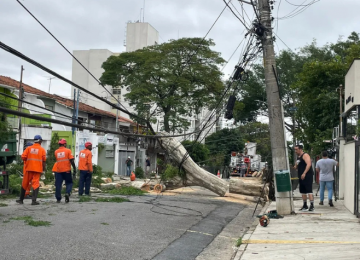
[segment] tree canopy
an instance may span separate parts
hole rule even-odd
[[[199,142],[186,140],[182,142],[182,144],[186,149],[188,151],[189,155],[193,160],[195,162],[198,164],[206,164],[209,157],[209,153],[210,153],[209,149],[203,144]]]
[[[210,158],[213,160],[208,164],[211,165],[212,163],[222,166],[229,165],[231,152],[234,151],[239,152],[243,150],[245,143],[241,134],[238,129],[226,129],[226,128],[212,134],[205,139],[205,144],[210,152]]]
[[[340,38],[336,43],[330,43],[323,46],[318,46],[315,41],[294,51],[288,50],[284,50],[279,53],[276,58],[276,70],[280,93],[279,93],[284,105],[284,116],[289,119],[285,121],[285,125],[288,131],[295,137],[298,143],[303,143],[306,149],[316,154],[326,147],[322,141],[326,139],[331,139],[333,127],[337,126],[339,122],[339,93],[336,91],[340,84],[344,84],[344,79],[346,72],[354,58],[360,57],[360,44],[359,35],[353,31],[347,39]],[[254,64],[249,74],[249,80],[244,84],[240,86],[238,101],[234,109],[234,113],[236,121],[243,123],[256,121],[258,116],[267,114],[267,109],[263,71],[263,66],[260,64]]]
[[[150,119],[153,123],[158,115],[163,117],[163,130],[167,132],[180,132],[189,128],[190,123],[185,117],[200,113],[201,108],[212,108],[225,88],[221,78],[222,74],[218,67],[226,61],[216,52],[210,49],[215,45],[213,41],[200,38],[183,38],[158,45],[150,46],[134,52],[128,52],[122,53],[118,56],[111,56],[103,63],[102,67],[105,71],[100,79],[103,84],[126,89],[130,92],[124,96],[130,105],[134,107],[139,117]]]

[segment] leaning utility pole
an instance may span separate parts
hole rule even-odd
[[[288,160],[286,151],[287,147],[285,142],[284,125],[282,107],[279,90],[276,77],[276,66],[271,23],[271,12],[269,0],[258,0],[258,7],[260,14],[260,24],[265,27],[265,33],[261,39],[263,50],[263,54],[265,74],[265,79],[267,99],[269,119],[269,123],[271,144],[273,169],[274,173],[283,170],[288,170]],[[293,210],[292,191],[278,192],[278,187],[276,187],[276,209],[279,214],[291,214]],[[276,185],[276,175],[275,177],[275,187]],[[290,174],[288,180],[290,183]]]

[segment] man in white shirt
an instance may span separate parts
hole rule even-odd
[[[329,204],[332,208],[334,206],[332,201],[333,189],[334,176],[333,173],[334,166],[338,166],[338,162],[333,159],[328,158],[328,154],[327,151],[323,151],[322,154],[322,159],[318,160],[316,164],[316,170],[319,175],[320,172],[320,201],[319,205],[324,205],[323,200],[324,202],[324,197],[325,185],[328,191],[328,196]]]

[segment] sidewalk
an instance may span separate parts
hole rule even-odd
[[[309,259],[313,260],[318,259],[360,259],[360,223],[359,219],[345,208],[342,201],[334,201],[335,208],[328,206],[327,195],[325,197],[324,206],[319,206],[319,197],[315,197],[315,212],[298,212],[302,205],[302,200],[295,200],[294,203],[297,215],[286,216],[282,219],[271,219],[268,227],[263,227],[258,224],[253,232],[249,232],[243,236],[243,243],[240,247],[235,259],[250,260],[254,259],[258,260],[263,259]],[[266,211],[275,210],[277,205],[273,202]]]

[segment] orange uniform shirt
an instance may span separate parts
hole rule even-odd
[[[55,163],[52,169],[52,172],[56,172],[57,170],[57,163]]]
[[[40,144],[36,143],[26,148],[21,157],[24,162],[24,168],[25,172],[30,172],[28,171],[42,173],[43,171],[43,163],[45,163],[46,159],[46,151]]]
[[[74,157],[72,154],[71,150],[64,147],[61,147],[55,151],[56,165],[56,170],[55,172],[59,173],[66,172],[70,172],[71,170],[71,165],[70,160],[75,158]]]
[[[80,151],[79,156],[79,162],[78,169],[81,170],[86,171],[93,172],[92,159],[92,153],[90,150],[86,149]]]

